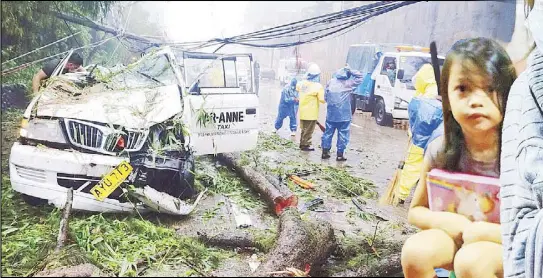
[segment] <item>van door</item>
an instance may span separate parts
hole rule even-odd
[[[380,96],[383,100],[385,105],[385,109],[386,113],[391,114],[394,107],[394,99],[393,84],[395,84],[397,71],[397,60],[395,56],[384,56],[380,65],[379,66],[379,71],[374,73],[375,81],[375,96]]]
[[[252,56],[248,54],[231,55],[183,52],[183,62],[182,70],[185,77],[186,87],[184,97],[184,119],[190,130],[190,138],[189,145],[194,150],[196,155],[214,154],[252,150],[256,148],[259,129],[258,114],[258,97],[254,89],[254,77]]]

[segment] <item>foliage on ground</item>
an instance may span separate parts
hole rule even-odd
[[[286,181],[289,175],[306,171],[312,173],[308,176],[303,178],[317,185],[316,193],[323,194],[330,194],[339,198],[347,198],[360,196],[367,198],[376,198],[377,194],[373,182],[356,176],[349,172],[347,167],[339,168],[311,162],[297,155],[298,151],[296,144],[290,140],[284,139],[276,135],[268,135],[260,132],[257,149],[243,153],[242,158],[242,163],[254,166],[261,169],[271,175],[277,177],[281,180],[286,182],[290,189],[292,190],[303,199],[313,199],[315,194],[309,191],[301,189],[290,181]]]
[[[384,258],[393,254],[398,254],[401,250],[401,241],[397,241],[391,240],[392,232],[391,227],[382,224],[378,226],[377,233],[361,233],[355,237],[341,237],[338,241],[338,247],[335,252],[333,262],[325,266],[326,269],[324,275],[328,276],[332,274],[348,270],[356,272],[361,268],[377,264]]]
[[[198,169],[196,176],[197,183],[208,188],[214,194],[222,194],[230,198],[234,202],[243,208],[248,209],[262,208],[266,207],[265,203],[260,199],[256,195],[245,182],[232,171],[225,166],[222,166],[214,162],[208,157],[199,157],[196,161],[196,169]]]

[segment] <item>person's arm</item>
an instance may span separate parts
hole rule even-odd
[[[324,98],[324,90],[322,86],[320,86],[318,93],[317,91],[317,96],[320,103],[326,103],[325,99]]]
[[[408,214],[408,222],[413,225],[423,230],[432,229],[441,229],[451,236],[459,246],[462,242],[462,234],[465,229],[471,222],[469,219],[462,215],[448,212],[434,212],[429,209],[428,195],[426,181],[428,171],[431,170],[432,153],[430,150],[425,156],[421,170],[421,174]],[[432,149],[442,142],[440,139],[433,142]]]
[[[37,94],[39,92],[41,85],[41,81],[47,78],[48,76],[41,68],[34,76],[32,80],[32,90],[34,94]]]
[[[476,242],[483,241],[488,241],[497,243],[502,244],[501,226],[498,224],[486,222],[479,221],[477,222],[473,222],[467,226],[463,233],[463,241],[465,245]]]
[[[355,70],[351,70],[350,73],[351,73],[351,77],[349,80],[350,86],[354,89],[363,83],[364,77],[359,71]]]

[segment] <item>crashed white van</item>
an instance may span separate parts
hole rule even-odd
[[[222,55],[176,51],[166,47],[146,55],[137,62],[112,73],[96,70],[96,66],[87,68],[86,72],[57,75],[68,59],[63,59],[41,93],[32,100],[24,114],[19,139],[12,147],[10,157],[10,178],[13,189],[23,194],[23,198],[32,205],[47,203],[60,207],[64,206],[69,188],[73,188],[73,208],[86,211],[113,212],[152,209],[179,214],[190,213],[191,208],[183,210],[181,199],[195,196],[194,183],[194,155],[200,155],[249,150],[256,147],[258,132],[258,99],[253,89],[254,81],[252,71],[248,84],[243,84],[243,91],[238,81],[238,61],[252,65],[252,58],[250,54]]]

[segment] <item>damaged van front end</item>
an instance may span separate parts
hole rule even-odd
[[[151,54],[120,72],[101,77],[99,82],[91,73],[71,74],[51,77],[48,85],[30,104],[25,112],[20,131],[20,138],[12,147],[10,157],[10,178],[13,189],[21,193],[27,202],[34,205],[49,203],[61,208],[65,204],[68,190],[73,188],[73,209],[100,212],[114,212],[145,211],[150,208],[174,214],[189,214],[196,204],[188,205],[179,200],[194,197],[197,193],[194,188],[194,161],[193,152],[185,139],[187,135],[181,117],[183,110],[182,90],[185,86],[173,54],[166,48]],[[103,184],[119,182],[121,186],[112,186],[112,192],[106,192]],[[123,164],[127,171],[119,169]]]

